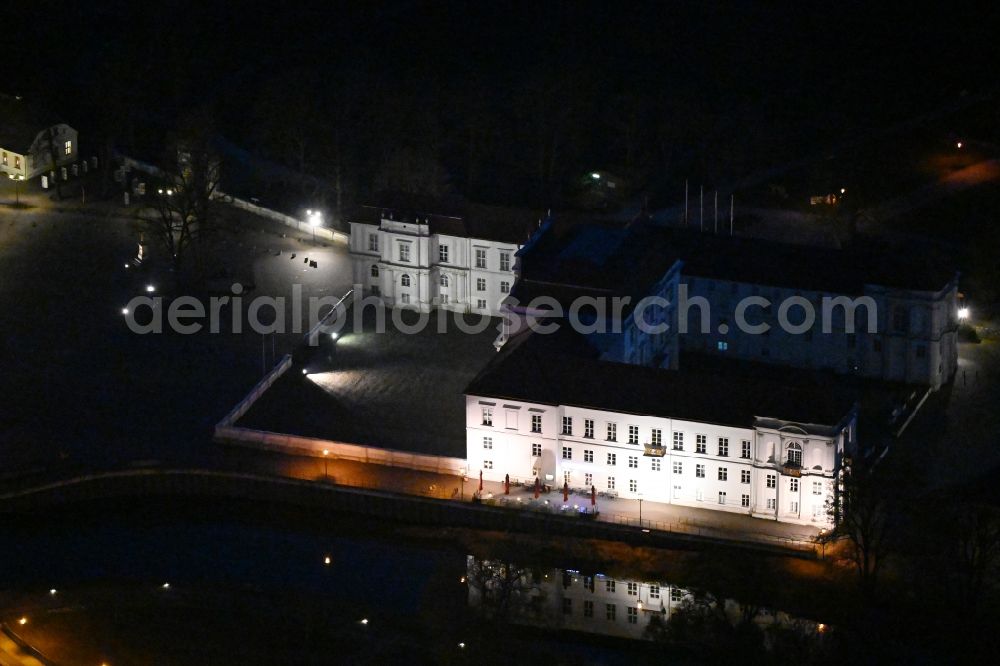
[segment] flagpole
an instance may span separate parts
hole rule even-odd
[[[687,227],[689,222],[688,217],[688,190],[689,186],[687,178],[685,181],[685,207],[684,226]]]
[[[703,186],[700,186],[700,231],[704,232],[703,231],[703,215],[704,214],[703,207]]]

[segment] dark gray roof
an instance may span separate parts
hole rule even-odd
[[[861,392],[860,384],[856,380],[818,371],[808,371],[765,364],[735,361],[706,355],[684,354],[681,370],[660,369],[599,360],[596,352],[582,336],[563,324],[557,333],[546,335],[528,332],[512,339],[466,388],[466,394],[665,417],[750,428],[758,417],[831,427],[838,425],[852,410]]]
[[[0,94],[0,148],[15,152],[24,155],[30,150],[31,145],[40,131],[59,122],[57,118],[46,112],[34,108],[24,100],[12,96]]]
[[[373,198],[374,203],[361,206],[348,217],[352,221],[378,224],[383,215],[391,215],[392,219],[409,221],[426,220],[432,234],[438,234],[503,242],[520,245],[525,243],[532,232],[537,229],[541,213],[524,209],[485,205],[465,201],[459,198],[433,198],[407,194],[383,194]]]
[[[686,277],[702,277],[793,289],[852,295],[860,295],[868,284],[922,291],[940,291],[955,278],[956,272],[943,264],[896,250],[891,251],[869,240],[844,249],[801,246],[739,236],[717,235],[690,230],[663,227],[641,222],[623,228],[599,224],[560,224],[560,220],[553,220],[520,251],[522,288],[531,291],[531,283],[602,289],[625,296],[663,275],[678,260],[683,263],[682,274]]]

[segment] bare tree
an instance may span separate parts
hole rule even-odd
[[[834,534],[845,537],[850,545],[850,556],[855,565],[862,588],[869,593],[874,592],[880,571],[892,548],[892,532],[888,501],[887,480],[874,477],[871,471],[856,463],[844,469],[838,501],[831,501],[828,505],[828,514],[836,524]]]
[[[148,194],[147,203],[153,214],[150,220],[155,235],[170,259],[174,272],[179,275],[190,254],[200,263],[199,247],[202,240],[211,233],[214,220],[214,199],[219,183],[220,162],[203,132],[175,143],[162,167],[162,176],[154,191]]]

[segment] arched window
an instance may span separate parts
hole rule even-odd
[[[802,462],[802,449],[800,444],[796,442],[793,442],[788,445],[787,456],[787,460],[788,464],[801,466]]]
[[[401,277],[401,285],[405,287],[409,287],[411,284],[411,279],[409,275],[404,273]]]
[[[370,271],[371,277],[375,278],[379,277],[379,269],[377,265],[372,265]]]
[[[449,287],[449,279],[447,275],[442,274],[440,278],[440,286],[445,288]]]

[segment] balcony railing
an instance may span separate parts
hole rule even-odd
[[[644,456],[653,457],[661,457],[665,456],[666,452],[666,447],[662,445],[653,445],[648,443],[644,443]]]

